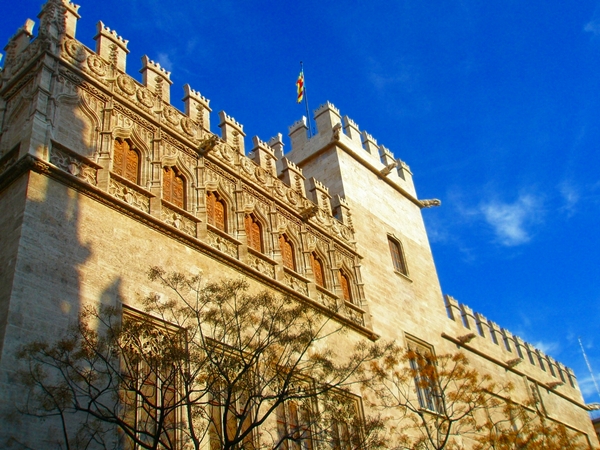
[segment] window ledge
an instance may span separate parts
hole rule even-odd
[[[399,276],[403,278],[412,283],[413,281],[409,276],[403,273],[396,270],[394,270],[394,273]]]
[[[201,222],[201,220],[197,217],[191,213],[184,209],[166,200],[162,199],[161,204],[165,206],[169,209],[172,210],[177,213],[182,215],[191,220],[195,222]]]

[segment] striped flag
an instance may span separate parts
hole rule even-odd
[[[303,99],[304,95],[304,77],[303,70],[301,70],[298,79],[296,83],[297,87],[297,103],[301,103]]]

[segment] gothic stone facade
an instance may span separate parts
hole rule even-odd
[[[170,74],[144,56],[141,83],[126,73],[127,41],[98,22],[95,51],[75,40],[78,7],[65,0],[49,0],[41,11],[38,37],[32,39],[33,22],[28,20],[9,42],[0,87],[0,415],[11,411],[18,396],[15,351],[30,339],[50,339],[72,322],[84,305],[122,301],[133,305],[140,296],[161,289],[144,276],[149,265],[209,276],[246,277],[253,285],[292,295],[316,308],[337,309],[336,319],[352,329],[349,339],[394,339],[403,344],[411,340],[427,344],[439,354],[462,349],[479,371],[515,384],[517,400],[524,401],[536,391],[548,416],[587,438],[593,448],[599,445],[572,371],[484,317],[442,294],[422,217],[422,209],[436,204],[435,200],[418,200],[409,167],[327,102],[314,112],[318,133],[308,139],[305,118],[290,127],[291,150],[284,155],[281,134],[266,143],[255,137],[248,149],[242,126],[222,111],[219,115],[220,137],[213,133],[209,101],[186,84],[183,112],[170,105]],[[10,431],[33,436],[41,449],[47,434],[24,420],[17,430],[0,427],[1,439]]]

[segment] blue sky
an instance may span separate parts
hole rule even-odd
[[[311,110],[328,100],[411,166],[420,198],[441,198],[442,207],[423,211],[444,293],[448,293],[574,369],[587,402],[599,402],[577,340],[580,336],[597,378],[600,382],[600,213],[600,2],[463,0],[339,2],[309,1],[298,3],[271,1],[168,2],[155,0],[81,0],[77,38],[93,49],[96,21],[101,20],[129,42],[128,72],[135,76],[145,53],[172,72],[171,98],[179,108],[185,82],[211,100],[213,130],[217,130],[217,111],[224,110],[244,126],[248,141],[256,134],[264,141],[281,132],[287,139],[287,127],[304,115],[304,108],[295,103],[295,84],[301,59],[304,63],[307,91]],[[3,2],[0,18],[0,42],[4,43],[28,17],[35,18],[43,1]]]

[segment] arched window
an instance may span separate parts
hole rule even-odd
[[[218,193],[214,192],[207,192],[206,198],[207,218],[208,223],[212,225],[222,231],[226,231],[226,206],[225,202],[221,199]]]
[[[315,280],[315,282],[318,286],[325,287],[325,277],[323,265],[321,260],[318,255],[313,251],[310,256],[312,268]]]
[[[388,236],[388,241],[391,255],[394,268],[394,270],[404,275],[408,275],[407,268],[402,249],[400,242]]]
[[[261,225],[253,214],[247,214],[245,217],[245,228],[247,239],[247,243],[249,247],[257,251],[262,252]]]
[[[279,237],[279,241],[282,257],[284,267],[295,271],[296,269],[294,254],[294,249],[292,244],[289,240],[284,234]]]
[[[342,294],[342,296],[345,301],[352,302],[352,296],[350,286],[350,281],[347,275],[341,270],[339,272],[340,283]]]
[[[162,198],[170,203],[183,209],[185,206],[185,183],[184,179],[177,171],[176,167],[163,167],[163,173]]]
[[[139,182],[139,166],[140,156],[129,139],[116,138],[114,142],[113,159],[113,166],[112,171],[116,174],[136,184]]]

